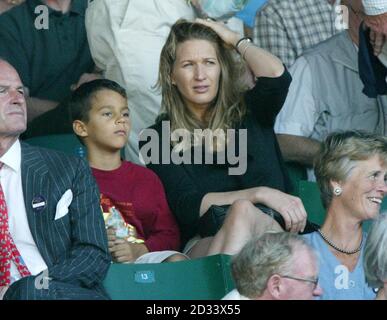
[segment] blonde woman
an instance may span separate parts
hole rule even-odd
[[[170,206],[177,218],[184,243],[191,239],[185,250],[192,257],[221,253],[236,254],[253,235],[260,234],[269,229],[281,231],[280,225],[255,206],[260,204],[278,212],[277,221],[285,220],[283,227],[290,231],[297,232],[304,230],[306,222],[306,213],[301,200],[286,193],[291,189],[273,130],[274,120],[286,97],[291,78],[279,59],[254,45],[250,39],[242,38],[222,23],[198,19],[194,22],[180,20],[174,24],[161,53],[158,83],[162,93],[162,113],[151,130],[155,131],[145,143],[140,144],[143,158],[147,157],[148,143],[160,142],[158,156],[150,159],[148,166],[158,174],[164,184]],[[207,236],[197,237],[203,224],[203,218],[214,212],[214,208],[227,210],[227,215],[219,231]],[[255,83],[252,89],[248,91],[241,78],[241,68],[234,55],[236,49],[254,77]],[[230,151],[242,155],[244,149],[247,153],[239,159],[246,169],[234,175],[230,174],[230,169],[235,168],[235,164],[221,156]],[[203,161],[175,161],[182,154],[189,156],[196,152],[198,147]],[[224,136],[211,140],[209,149],[203,129],[210,133],[223,132]],[[230,131],[235,130],[237,144],[233,144],[227,135]],[[205,161],[209,154],[214,156],[213,165]],[[183,132],[187,139],[172,141]],[[238,139],[245,133],[246,139]]]

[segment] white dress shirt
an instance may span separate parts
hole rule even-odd
[[[5,154],[0,158],[0,162],[4,164],[0,172],[0,180],[4,193],[8,211],[8,220],[10,233],[19,252],[32,275],[35,275],[47,269],[47,266],[39,252],[30,230],[28,222],[22,186],[21,167],[21,147],[18,139]],[[19,279],[20,275],[14,263],[11,263],[11,283]]]
[[[237,289],[234,289],[231,291],[222,298],[221,300],[251,300],[248,297],[241,295]]]

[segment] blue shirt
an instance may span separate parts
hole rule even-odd
[[[244,21],[245,24],[251,28],[255,27],[254,26],[255,21],[256,13],[264,4],[266,4],[267,0],[250,0],[242,10],[237,13],[236,12],[236,17]]]
[[[304,235],[305,239],[316,251],[319,257],[320,270],[319,273],[319,285],[323,290],[323,294],[318,298],[322,300],[369,300],[373,299],[377,296],[372,289],[366,283],[363,265],[363,256],[364,244],[367,236],[364,234],[363,244],[357,264],[354,270],[351,273],[346,266],[342,264],[330,250],[326,243],[319,234],[317,231],[309,234]]]

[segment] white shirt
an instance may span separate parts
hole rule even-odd
[[[289,89],[289,93],[283,106],[280,113],[277,116],[274,128],[276,134],[288,134],[306,137],[311,137],[314,129],[314,126],[319,116],[312,92],[312,76],[310,68],[305,58],[303,57],[299,57],[288,71],[292,74],[292,82]],[[307,170],[308,181],[316,181],[313,169],[309,168]]]
[[[277,134],[290,134],[298,136],[310,137],[313,133],[314,125],[319,116],[313,96],[312,92],[312,77],[310,68],[305,58],[300,56],[289,70],[292,76],[292,82],[289,88],[289,93],[281,110],[276,119],[274,129]]]
[[[310,67],[305,58],[301,56],[296,61],[289,69],[292,76],[292,80],[286,100],[280,112],[277,116],[274,128],[276,134],[287,134],[306,137],[312,137],[314,130],[314,126],[320,115],[316,107],[315,98],[313,95],[312,84],[312,75]],[[357,52],[359,48],[355,45],[354,45]]]
[[[31,274],[35,275],[47,269],[47,266],[39,252],[30,230],[27,217],[22,186],[21,167],[21,147],[18,139],[5,154],[0,158],[0,162],[4,164],[0,172],[0,180],[4,193],[8,211],[8,220],[10,233],[13,239],[15,244]],[[11,283],[19,279],[20,275],[14,263],[11,263]]]
[[[231,291],[226,295],[221,299],[223,300],[252,300],[247,297],[242,295],[241,295],[237,289],[234,289]]]

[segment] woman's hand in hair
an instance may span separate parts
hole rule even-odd
[[[222,22],[212,21],[214,20],[208,19],[202,19],[198,18],[194,21],[200,23],[210,28],[215,31],[224,42],[228,45],[234,48],[239,40],[242,36],[236,32],[235,32],[231,30]]]
[[[246,62],[255,77],[265,77],[276,78],[281,76],[285,70],[281,60],[276,57],[269,52],[258,47],[247,41],[243,41],[237,48],[242,57]],[[234,49],[242,36],[228,28],[224,23],[215,21],[208,19],[204,20],[199,18],[194,21],[204,25],[214,30],[225,43]]]

